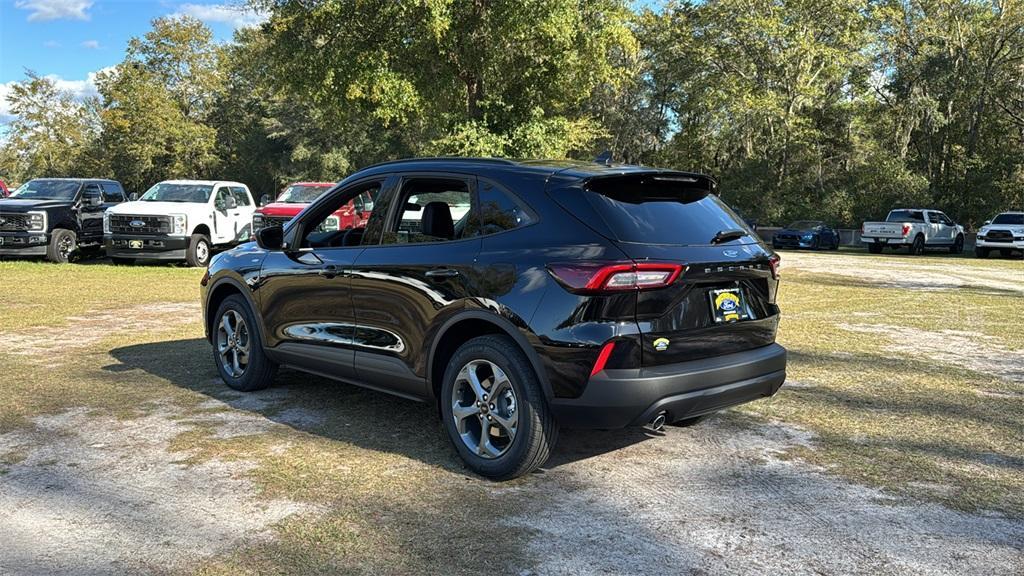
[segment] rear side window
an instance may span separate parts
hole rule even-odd
[[[535,221],[534,217],[518,200],[499,188],[488,182],[483,181],[478,188],[480,218],[479,223],[473,218],[467,225],[467,236],[475,235],[479,236],[493,234],[529,225]]]
[[[625,242],[676,245],[708,245],[720,231],[740,229],[750,236],[754,234],[740,217],[711,192],[710,180],[699,178],[645,175],[602,179],[588,183],[586,196],[617,240]]]
[[[422,177],[405,180],[398,198],[400,203],[399,219],[393,231],[385,232],[383,240],[384,244],[438,242],[457,240],[467,237],[467,226],[471,217],[471,193],[467,182],[459,179]]]

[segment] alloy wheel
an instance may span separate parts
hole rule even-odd
[[[451,404],[453,417],[457,432],[465,445],[471,452],[484,459],[494,459],[503,455],[511,448],[518,430],[518,404],[515,391],[509,378],[501,368],[487,360],[480,359],[471,361],[464,365],[457,375],[452,390]]]
[[[230,309],[225,311],[218,324],[217,335],[217,347],[222,367],[227,374],[234,378],[238,378],[243,375],[249,363],[250,341],[248,329],[244,318],[236,310]]]
[[[74,249],[74,241],[71,236],[65,235],[60,239],[57,247],[59,253],[63,260],[68,260]]]

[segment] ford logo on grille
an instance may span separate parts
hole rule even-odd
[[[129,222],[130,227],[143,227],[147,224],[144,221],[136,219]]]
[[[725,250],[724,249],[723,254],[728,257],[737,257],[739,254],[739,252],[735,250]]]

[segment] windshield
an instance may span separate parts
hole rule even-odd
[[[787,227],[788,229],[803,230],[815,228],[822,225],[822,223],[817,221],[798,221],[790,223]]]
[[[81,185],[80,181],[54,180],[36,179],[26,183],[10,194],[12,198],[48,200],[63,200],[70,201],[74,199]]]
[[[149,189],[140,199],[141,201],[164,202],[199,203],[207,203],[213,190],[213,185],[201,184],[188,184],[158,183]]]
[[[286,203],[307,204],[312,202],[329,189],[329,187],[320,186],[298,185],[291,185],[275,200],[280,203]]]
[[[992,224],[1011,225],[1024,225],[1024,213],[1017,214],[1003,213],[1005,214],[1000,214],[993,219]]]
[[[886,222],[924,222],[924,214],[922,211],[910,210],[895,210],[890,212],[886,219]]]

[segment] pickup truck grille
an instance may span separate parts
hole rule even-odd
[[[0,213],[0,231],[26,231],[29,227],[29,215],[22,213]]]
[[[1004,230],[991,230],[985,235],[985,240],[991,242],[1006,242],[1008,243],[1013,241],[1013,236],[1011,232]]]
[[[253,218],[253,233],[263,228],[275,226],[279,226],[283,227],[295,217],[291,216],[270,216],[258,214]]]
[[[152,216],[111,214],[110,217],[110,229],[112,233],[143,234],[169,234],[171,231],[171,219],[167,216]]]

